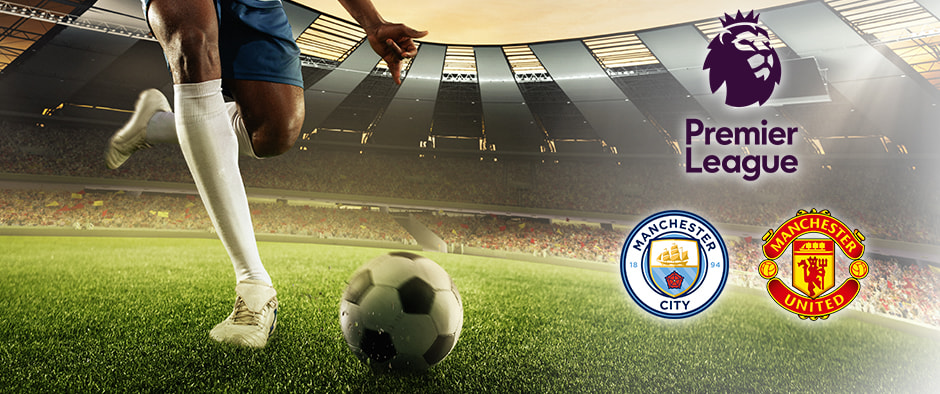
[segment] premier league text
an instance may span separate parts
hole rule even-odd
[[[706,127],[700,119],[688,118],[686,122],[686,163],[685,167],[687,173],[714,173],[723,172],[731,174],[738,174],[743,173],[743,179],[749,181],[755,181],[764,173],[775,173],[779,170],[787,174],[797,172],[798,159],[792,155],[745,155],[727,155],[723,157],[716,155],[706,155],[701,163],[693,163],[692,154],[692,141],[697,137],[703,137],[705,146],[714,145],[746,147],[764,145],[789,146],[793,144],[795,134],[799,131],[799,127],[772,127],[768,129],[766,120],[761,120],[761,127],[750,126],[730,127]]]

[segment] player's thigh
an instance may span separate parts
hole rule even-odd
[[[264,81],[303,86],[300,59],[300,51],[294,39],[292,29],[280,1],[260,0],[229,0],[220,2],[219,31],[219,48],[223,80],[247,80]]]
[[[190,1],[170,0],[145,0],[144,4],[148,21],[155,36],[163,49],[173,75],[174,83],[185,83],[200,82],[220,78],[221,72],[218,41],[219,35],[217,14],[214,0],[194,0]]]
[[[246,128],[251,136],[255,153],[262,157],[273,156],[286,152],[294,143],[299,135],[304,119],[305,111],[303,89],[296,85],[256,80],[232,80],[228,85],[237,103]]]

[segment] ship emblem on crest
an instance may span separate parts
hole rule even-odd
[[[699,274],[699,246],[697,240],[683,239],[658,239],[651,242],[649,250],[651,254],[659,251],[657,255],[650,258],[649,275],[659,289],[666,294],[674,298],[680,296],[685,293],[695,284]],[[692,256],[688,255],[690,250],[693,251]]]
[[[854,300],[860,290],[860,282],[868,273],[868,264],[861,258],[864,252],[864,237],[858,230],[852,231],[841,221],[831,216],[828,210],[817,211],[813,209],[809,212],[800,209],[797,215],[781,224],[776,231],[771,229],[763,236],[763,251],[766,258],[758,267],[759,275],[768,280],[767,289],[774,301],[784,309],[796,314],[802,319],[826,319],[833,313],[842,309]],[[789,247],[792,251],[792,290],[778,276],[778,266],[775,260],[783,256]],[[836,248],[852,261],[849,265],[849,277],[836,288]],[[805,237],[811,234],[822,235],[827,238]]]

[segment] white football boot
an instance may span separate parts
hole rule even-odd
[[[254,348],[263,348],[266,344],[269,337],[276,327],[277,319],[278,302],[276,296],[276,290],[262,281],[252,280],[245,280],[238,283],[236,287],[237,296],[233,311],[228,318],[215,326],[210,332],[210,337],[215,341]]]
[[[105,154],[105,160],[109,169],[118,169],[135,151],[151,147],[146,138],[147,127],[154,114],[161,111],[170,113],[171,107],[163,93],[156,89],[149,89],[141,92],[135,105],[135,111],[127,123],[110,138]]]

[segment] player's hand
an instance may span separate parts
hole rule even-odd
[[[368,41],[373,49],[381,58],[385,60],[396,84],[401,84],[401,61],[406,58],[411,58],[415,56],[417,52],[417,47],[411,39],[425,37],[428,33],[427,31],[419,31],[399,23],[394,23],[384,22],[374,27],[366,28]]]

